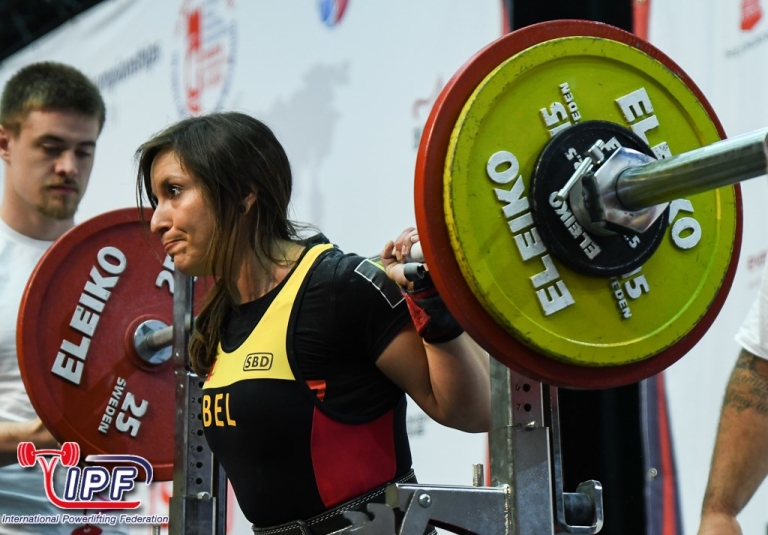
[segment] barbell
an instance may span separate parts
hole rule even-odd
[[[658,49],[628,33],[604,24],[580,21],[554,21],[523,28],[493,42],[470,59],[444,87],[425,125],[416,161],[414,206],[425,261],[447,307],[470,335],[496,359],[527,377],[560,387],[605,388],[631,383],[658,373],[684,355],[701,338],[719,312],[733,279],[740,247],[742,218],[738,182],[764,174],[764,131],[728,140],[711,106],[685,73]],[[170,363],[173,267],[157,240],[149,239],[135,208],[99,215],[66,233],[46,252],[28,282],[19,317],[17,341],[21,374],[36,412],[59,441],[79,443],[85,455],[118,451],[143,456],[153,464],[157,480],[172,479],[175,378]],[[203,295],[211,280],[196,280],[196,297]]]

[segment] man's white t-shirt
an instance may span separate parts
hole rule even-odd
[[[0,421],[22,422],[33,419],[36,415],[27,395],[19,370],[16,347],[16,330],[19,307],[29,278],[40,258],[53,242],[32,239],[13,230],[0,219]]]
[[[764,269],[757,297],[754,301],[748,314],[736,335],[736,340],[744,349],[761,358],[768,359],[768,262]]]

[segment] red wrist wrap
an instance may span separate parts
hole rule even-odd
[[[462,328],[449,312],[442,299],[433,285],[429,284],[424,288],[413,291],[403,291],[406,302],[413,321],[419,335],[426,341],[430,343],[443,343],[454,339],[464,332]]]

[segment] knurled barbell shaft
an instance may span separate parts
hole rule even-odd
[[[720,141],[705,147],[640,166],[628,169],[621,173],[616,183],[616,191],[619,200],[630,210],[636,210],[668,202],[680,198],[730,185],[766,174],[766,157],[764,147],[768,128]]]

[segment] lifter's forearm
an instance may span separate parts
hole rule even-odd
[[[468,432],[488,432],[491,427],[491,398],[489,362],[488,354],[477,345],[467,334],[463,333],[458,338],[442,344],[425,344],[429,364],[432,387],[432,392],[440,409],[447,416],[441,423]]]
[[[703,505],[702,518],[702,529],[706,524],[708,517],[735,517],[744,507],[768,474],[768,362],[743,350],[731,375],[725,395],[709,479]]]

